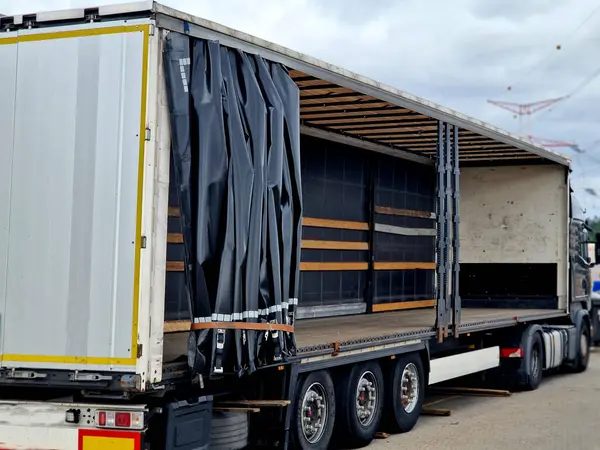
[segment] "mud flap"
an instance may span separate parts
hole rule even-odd
[[[196,401],[182,401],[171,403],[166,407],[166,427],[165,450],[200,450],[207,449],[210,441],[212,410],[212,396],[199,397]]]

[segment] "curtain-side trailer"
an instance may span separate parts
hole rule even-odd
[[[537,389],[544,370],[564,367],[576,372],[587,368],[592,329],[589,315],[590,267],[587,224],[571,200],[569,159],[483,122],[291,50],[153,2],[0,17],[0,133],[0,295],[0,448],[165,449],[241,448],[253,444],[308,449],[367,445],[379,429],[405,433],[416,425],[427,386],[486,370],[501,373],[514,389]]]

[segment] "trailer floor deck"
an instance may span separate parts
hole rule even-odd
[[[403,311],[325,318],[299,320],[296,324],[296,339],[299,354],[305,354],[330,348],[333,343],[339,343],[341,347],[345,345],[374,344],[381,341],[394,340],[407,340],[413,338],[427,338],[435,335],[435,330],[432,326],[435,322],[435,310],[420,310]],[[481,308],[463,308],[461,312],[461,321],[459,330],[463,332],[471,332],[503,327],[534,320],[548,319],[565,315],[564,311],[560,310],[540,309],[509,309]]]

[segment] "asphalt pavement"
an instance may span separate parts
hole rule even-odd
[[[545,377],[539,389],[533,392],[515,393],[508,397],[478,397],[452,396],[430,407],[450,409],[453,413],[448,417],[422,416],[412,432],[374,441],[368,448],[372,450],[382,450],[404,448],[423,450],[430,449],[440,450],[531,449],[557,450],[600,449],[600,348],[593,350],[588,370],[581,374],[558,374]]]

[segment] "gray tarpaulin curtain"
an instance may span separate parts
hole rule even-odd
[[[214,374],[235,372],[239,375],[253,372],[257,367],[279,361],[296,352],[293,333],[258,327],[247,329],[233,323],[254,324],[292,325],[298,296],[302,206],[300,168],[300,117],[299,90],[283,66],[221,44],[170,32],[166,37],[164,59],[171,120],[173,178],[170,183],[176,183],[185,253],[185,277],[181,278],[188,301],[196,330],[191,333],[187,357],[194,371]]]

